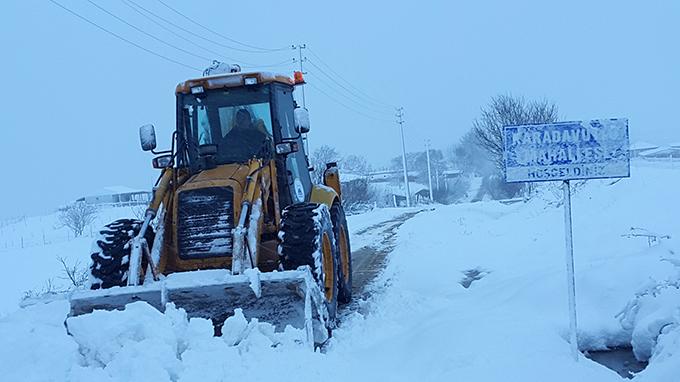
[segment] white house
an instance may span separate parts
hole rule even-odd
[[[630,157],[633,158],[640,156],[640,154],[646,151],[658,149],[660,147],[659,146],[651,143],[639,141],[632,144],[631,145],[629,150],[630,152]]]
[[[680,159],[680,146],[667,146],[665,147],[660,147],[655,149],[643,151],[644,152],[639,153],[639,157],[650,160],[669,160]]]
[[[110,187],[105,187],[93,195],[86,196],[79,199],[76,201],[82,201],[89,204],[123,204],[128,205],[141,204],[145,204],[151,201],[153,194],[151,190],[144,190],[134,189],[124,186],[108,186]]]

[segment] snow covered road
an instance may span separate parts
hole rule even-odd
[[[364,228],[357,228],[352,235],[353,243],[352,259],[353,273],[353,293],[355,297],[366,298],[369,291],[367,287],[384,269],[387,257],[394,248],[395,244],[397,231],[402,224],[424,210],[420,209],[412,211],[403,211],[400,209],[392,212],[400,211],[400,214],[388,219]],[[352,220],[350,217],[350,224]]]

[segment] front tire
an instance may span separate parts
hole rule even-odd
[[[332,222],[337,249],[338,258],[337,262],[338,294],[338,299],[339,303],[350,303],[352,296],[352,260],[349,234],[345,212],[341,204],[336,202],[331,209],[330,213]]]
[[[287,207],[283,212],[280,239],[280,253],[282,266],[286,270],[294,270],[301,266],[309,266],[324,296],[330,328],[334,327],[337,315],[338,293],[337,270],[337,251],[331,218],[328,208],[324,205],[313,203],[299,203]]]
[[[132,247],[130,240],[138,234],[143,223],[142,221],[134,219],[119,219],[105,226],[100,232],[100,238],[93,243],[91,256],[92,262],[90,266],[90,289],[106,289],[117,286],[127,286],[130,256]],[[150,250],[156,235],[150,226],[145,233],[145,238]],[[147,265],[147,261],[143,257],[142,262],[142,270],[146,269]]]

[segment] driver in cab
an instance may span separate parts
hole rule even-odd
[[[265,128],[262,120],[253,122],[252,117],[249,111],[245,109],[239,109],[236,113],[234,120],[234,126],[223,138],[224,145],[230,149],[244,154],[240,157],[247,158],[251,158],[254,156],[260,158],[270,155],[272,138]]]

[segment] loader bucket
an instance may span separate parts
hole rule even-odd
[[[167,303],[174,303],[177,308],[183,308],[189,317],[199,317],[213,320],[218,334],[224,320],[234,314],[234,310],[238,308],[242,309],[244,316],[249,319],[255,318],[262,322],[267,322],[275,326],[276,331],[282,331],[289,325],[298,329],[304,329],[307,333],[308,340],[317,343],[323,342],[324,338],[319,338],[318,330],[313,330],[315,322],[325,326],[327,316],[323,300],[323,296],[308,267],[302,267],[297,270],[262,273],[254,269],[246,271],[245,275],[232,275],[226,270],[206,270],[172,274],[157,282],[136,286],[119,287],[102,290],[85,290],[74,292],[70,298],[71,308],[70,317],[90,313],[95,310],[119,310],[124,308],[126,304],[138,301],[144,301],[163,312]]]

